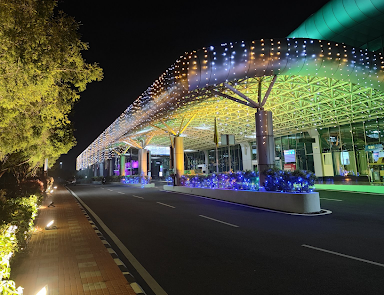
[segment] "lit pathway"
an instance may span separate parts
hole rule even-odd
[[[123,294],[132,295],[136,294],[129,284],[111,255],[100,239],[71,194],[66,189],[60,189],[51,197],[45,200],[35,224],[40,228],[33,235],[29,243],[26,253],[21,255],[12,269],[12,279],[16,281],[16,286],[22,286],[26,295],[34,295],[45,286],[48,286],[48,294]],[[44,230],[45,225],[51,220],[55,220],[55,225],[58,229]],[[55,207],[46,208],[53,200]]]

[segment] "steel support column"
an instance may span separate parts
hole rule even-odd
[[[275,148],[273,132],[272,113],[271,111],[258,110],[255,114],[256,130],[257,155],[259,176],[260,182],[260,187],[264,187],[265,178],[264,171],[274,166],[275,156]]]

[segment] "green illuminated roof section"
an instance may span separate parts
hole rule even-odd
[[[373,51],[382,50],[384,41],[384,0],[332,0],[322,7],[320,10],[313,14],[288,36],[291,38],[307,38],[340,42],[353,46],[363,48],[367,48]]]

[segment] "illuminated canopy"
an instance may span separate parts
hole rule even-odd
[[[217,47],[209,47],[184,54],[164,73],[109,126],[77,159],[77,169],[82,169],[113,156],[117,146],[124,150],[129,146],[143,148],[148,145],[170,146],[170,136],[184,136],[184,148],[191,150],[213,148],[214,117],[217,119],[219,133],[234,134],[237,142],[249,141],[255,138],[255,129],[254,114],[256,110],[251,108],[251,104],[230,89],[232,87],[254,101],[258,100],[260,87],[262,96],[266,93],[271,82],[275,80],[264,109],[274,112],[274,134],[279,135],[362,120],[383,115],[384,89],[384,62],[381,54],[335,42],[302,38],[284,38],[282,39],[265,39],[248,42],[227,43]]]

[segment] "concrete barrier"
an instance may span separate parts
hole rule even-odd
[[[289,193],[265,191],[261,192],[249,191],[239,191],[220,189],[194,188],[179,186],[164,185],[163,189],[167,191],[171,191],[207,197],[242,204],[281,211],[295,213],[316,213],[321,211],[320,205],[319,192],[305,193]]]

